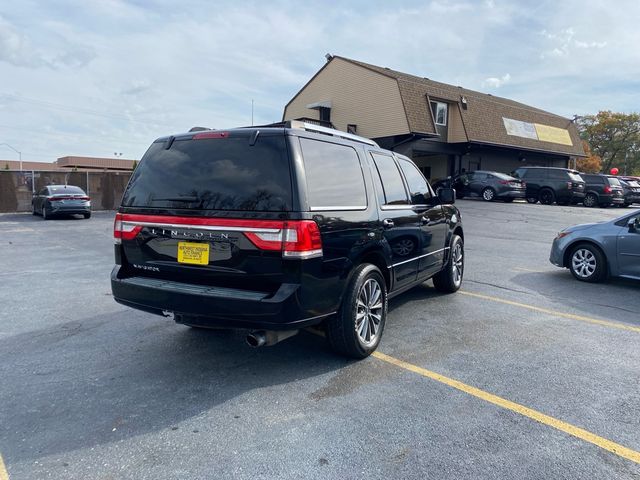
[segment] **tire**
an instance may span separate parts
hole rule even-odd
[[[490,202],[494,200],[496,192],[492,188],[488,187],[482,191],[482,196],[483,200]]]
[[[36,211],[35,206],[36,205],[32,204],[32,215],[37,216],[37,212]]]
[[[531,204],[536,204],[538,201],[538,199],[534,197],[528,197],[527,196],[526,201]]]
[[[577,280],[594,283],[601,281],[606,277],[607,271],[606,259],[601,250],[592,244],[582,243],[574,247],[571,252],[569,260],[569,268],[572,274]]]
[[[327,338],[333,350],[343,355],[359,359],[366,358],[378,347],[384,328],[387,311],[387,293],[385,281],[380,271],[374,264],[362,264],[356,268],[348,285],[339,311],[327,321],[326,328]]]
[[[588,193],[583,200],[583,206],[590,208],[595,208],[598,204],[598,200],[596,195],[592,193]]]
[[[552,189],[547,188],[540,190],[539,196],[539,200],[541,204],[546,205],[552,205],[555,201],[555,194]]]
[[[451,240],[451,246],[449,258],[444,268],[433,277],[434,286],[439,292],[448,293],[454,293],[460,288],[462,281],[464,270],[464,245],[461,237],[454,234]]]
[[[50,217],[49,217],[46,212],[46,208],[43,204],[42,208],[41,215],[44,221],[49,220]]]
[[[91,212],[87,212],[89,213],[84,213],[83,215],[85,219],[87,219],[91,218]]]

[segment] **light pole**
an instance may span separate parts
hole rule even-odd
[[[6,143],[1,143],[0,145],[2,146],[6,146],[8,147],[17,153],[18,153],[19,157],[19,166],[21,172],[23,169],[22,161],[21,152],[16,149],[12,146]]]

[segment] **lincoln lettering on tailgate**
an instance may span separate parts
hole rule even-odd
[[[209,262],[209,243],[182,242],[178,242],[178,262],[183,263],[202,265],[207,265]]]

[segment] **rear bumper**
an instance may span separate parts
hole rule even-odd
[[[211,326],[242,329],[290,330],[315,325],[334,312],[319,312],[310,308],[305,308],[299,298],[300,284],[282,284],[276,293],[271,295],[260,292],[190,284],[145,277],[119,277],[121,267],[116,264],[111,274],[111,285],[114,298],[117,302],[129,307],[160,315],[175,314],[178,322],[181,317],[189,317],[187,323],[194,325]]]
[[[53,207],[47,208],[47,214],[54,215],[58,214],[62,215],[71,214],[85,214],[91,212],[91,206],[60,206],[58,207]]]

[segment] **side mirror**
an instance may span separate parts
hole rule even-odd
[[[640,230],[640,217],[630,218],[627,225],[630,233],[634,233]]]
[[[439,199],[441,203],[446,204],[451,204],[455,203],[455,190],[452,188],[443,188],[439,189],[437,194]]]

